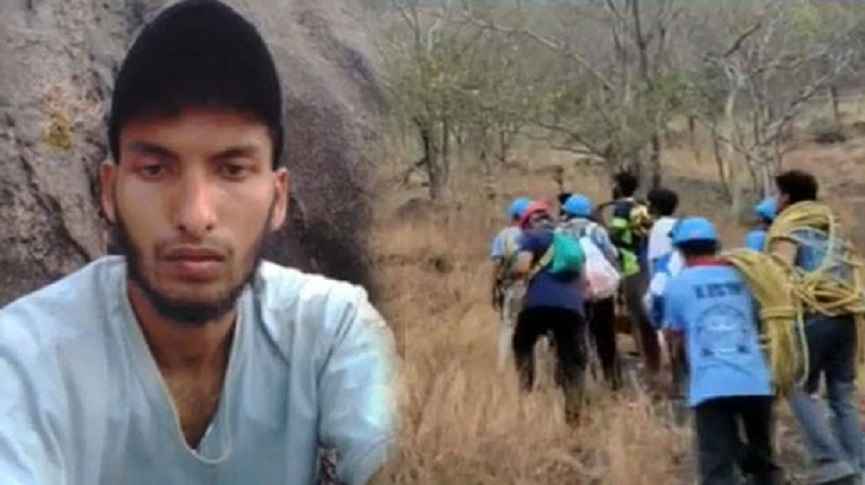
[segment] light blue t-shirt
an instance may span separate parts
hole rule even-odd
[[[509,259],[513,254],[519,250],[519,239],[522,232],[520,228],[515,226],[509,226],[498,233],[492,242],[490,254],[490,259]]]
[[[667,283],[665,291],[665,305],[664,327],[684,333],[690,373],[689,406],[696,406],[709,399],[732,396],[751,396],[772,395],[769,371],[762,351],[759,346],[756,319],[757,311],[755,301],[741,275],[733,267],[717,265],[688,267]]]
[[[746,248],[761,252],[764,251],[767,235],[767,231],[762,229],[757,229],[749,232],[746,236],[745,240],[745,244]]]
[[[392,334],[360,288],[265,262],[238,301],[238,318],[218,409],[197,449],[190,448],[183,436],[166,387],[126,295],[126,263],[122,257],[104,257],[56,283],[0,309],[0,482],[4,485],[142,485],[165,484],[206,485],[285,484],[311,485],[317,482],[318,447],[337,448],[340,458],[337,473],[348,484],[364,484],[382,462],[394,439],[396,422],[394,386],[395,358]]]

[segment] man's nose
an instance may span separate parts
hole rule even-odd
[[[176,210],[176,224],[179,231],[196,239],[201,239],[214,229],[216,218],[213,195],[213,188],[208,185],[206,174],[186,173],[183,178],[179,188],[178,203]]]

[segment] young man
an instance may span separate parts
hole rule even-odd
[[[674,191],[663,188],[655,188],[648,195],[649,211],[654,221],[648,237],[646,264],[645,270],[648,274],[649,282],[644,298],[644,310],[655,329],[660,327],[663,315],[663,293],[667,281],[679,273],[683,266],[683,262],[680,253],[673,248],[671,236],[673,228],[680,219],[673,217],[678,207],[678,196]],[[665,342],[670,359],[673,376],[673,392],[676,397],[683,395],[686,375],[683,351],[679,348],[671,346],[669,342]]]
[[[534,346],[539,337],[552,331],[557,357],[557,380],[562,387],[565,395],[565,411],[568,422],[574,424],[578,421],[582,402],[586,358],[584,342],[585,322],[582,295],[576,283],[580,273],[561,275],[550,273],[548,265],[543,267],[542,260],[553,242],[553,234],[555,227],[551,210],[545,202],[534,202],[524,213],[520,226],[523,230],[518,258],[513,271],[517,275],[529,280],[523,309],[519,315],[513,339],[513,349],[522,389],[529,393],[533,388],[535,371]]]
[[[759,485],[780,484],[779,471],[772,461],[773,451],[770,428],[773,401],[768,368],[759,344],[756,303],[738,270],[717,260],[718,240],[716,230],[710,222],[701,218],[687,218],[678,225],[673,235],[673,244],[684,256],[687,267],[666,286],[664,326],[668,338],[673,341],[684,340],[691,376],[688,393],[688,404],[694,408],[698,449],[700,485],[727,485],[737,483],[735,467],[754,478]],[[740,422],[744,426],[745,442],[739,435]]]
[[[764,251],[767,232],[777,214],[777,204],[774,198],[766,198],[754,207],[755,213],[759,220],[759,226],[746,235],[745,246],[755,251]]]
[[[646,271],[646,238],[648,234],[651,218],[646,207],[634,198],[638,185],[638,179],[630,173],[624,172],[615,175],[613,194],[613,215],[608,225],[611,239],[618,249],[623,280],[621,286],[622,299],[631,324],[631,331],[641,355],[650,386],[655,386],[661,367],[661,348],[657,332],[651,323],[644,306],[644,298],[649,285],[650,276]]]
[[[101,167],[102,207],[116,230],[123,256],[103,257],[75,273],[0,310],[0,481],[18,485],[156,484],[316,483],[319,446],[338,450],[338,479],[351,484],[365,484],[381,465],[395,437],[394,348],[390,331],[361,288],[260,261],[267,235],[282,225],[288,207],[288,173],[279,164],[283,147],[281,86],[270,52],[254,26],[230,8],[214,0],[188,0],[164,10],[136,39],[119,71],[112,101],[108,132],[113,161]]]
[[[652,189],[648,195],[649,211],[654,220],[648,239],[647,254],[647,268],[650,275],[654,275],[654,265],[657,260],[667,255],[673,251],[670,233],[677,220],[673,215],[678,207],[678,196],[674,191],[663,188]]]
[[[605,380],[614,389],[618,389],[621,385],[621,371],[618,357],[615,327],[615,294],[610,297],[587,302],[586,309],[590,330],[601,364]],[[593,212],[593,204],[589,198],[580,194],[570,196],[564,203],[562,209],[566,219],[561,227],[579,238],[588,237],[612,267],[618,268],[618,254],[617,250],[610,240],[608,233],[602,226],[591,219]]]
[[[852,483],[856,475],[862,471],[862,437],[859,414],[856,403],[856,365],[857,331],[853,314],[845,313],[826,315],[816,308],[806,308],[804,329],[807,344],[809,371],[804,388],[795,390],[789,399],[792,410],[796,416],[815,466],[812,475],[812,483],[834,483],[839,480],[847,480]],[[819,275],[823,268],[830,268],[831,272],[822,276],[832,279],[845,279],[852,273],[846,265],[847,256],[839,251],[850,246],[843,240],[829,241],[827,230],[828,221],[807,225],[803,223],[792,224],[798,210],[804,205],[818,206],[825,209],[825,205],[817,204],[818,184],[812,174],[792,169],[776,177],[778,192],[778,215],[775,221],[778,227],[796,225],[792,229],[768,241],[768,251],[810,277]],[[825,378],[828,401],[834,420],[829,420],[816,393],[821,377]],[[774,235],[776,227],[770,228],[770,235]]]
[[[514,264],[519,247],[519,239],[522,232],[519,226],[519,222],[525,210],[532,201],[526,197],[521,197],[514,200],[508,208],[507,213],[510,225],[499,232],[493,240],[490,257],[493,263],[493,280],[492,284],[493,306],[500,314],[500,320],[498,346],[498,371],[504,370],[508,359],[511,354],[511,345],[514,329],[525,292],[525,282],[511,275],[511,268]]]
[[[620,255],[622,259],[622,267],[629,273],[637,272],[640,268],[628,269],[636,263],[641,241],[639,234],[635,233],[632,226],[632,213],[637,205],[634,195],[639,186],[638,178],[629,173],[623,172],[615,175],[613,190],[613,205],[612,216],[608,225],[610,229],[610,234],[613,242],[620,251]]]

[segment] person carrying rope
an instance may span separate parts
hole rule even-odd
[[[519,222],[525,210],[530,205],[531,201],[528,197],[519,197],[512,202],[508,208],[507,213],[510,225],[499,232],[493,241],[490,256],[494,266],[492,274],[492,305],[499,313],[500,319],[498,345],[497,364],[499,371],[504,370],[507,360],[511,354],[511,343],[517,316],[521,308],[523,298],[525,294],[525,282],[512,276],[511,269],[515,261],[518,250],[518,242],[522,232],[519,226]]]
[[[798,366],[804,373],[803,381],[789,392],[789,402],[799,424],[815,467],[812,472],[811,483],[856,483],[856,476],[862,472],[862,435],[856,401],[856,355],[863,350],[860,343],[865,305],[862,259],[855,253],[849,240],[839,232],[837,217],[825,204],[817,201],[818,183],[810,173],[793,170],[777,176],[779,215],[768,231],[766,245],[768,252],[787,268],[794,297],[794,304],[806,347],[800,351]],[[820,377],[825,377],[828,405],[834,415],[834,426],[830,423],[817,395]]]
[[[768,366],[760,347],[756,302],[741,274],[732,266],[717,257],[718,235],[712,223],[702,218],[687,218],[675,227],[671,241],[685,259],[686,267],[666,285],[663,324],[666,337],[676,346],[683,344],[687,350],[690,379],[688,391],[688,403],[694,410],[700,481],[700,485],[727,485],[737,483],[736,468],[753,477],[752,483],[763,485],[781,484],[780,469],[774,464],[771,427],[773,397]],[[744,429],[745,441],[739,436],[740,423]]]

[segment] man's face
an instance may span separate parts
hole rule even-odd
[[[103,164],[101,175],[103,189],[102,204],[107,216],[116,225],[129,262],[130,283],[139,287],[158,312],[169,319],[190,324],[200,324],[221,316],[232,309],[237,297],[257,266],[264,237],[282,224],[285,218],[288,180],[285,169],[273,171],[271,138],[265,125],[246,116],[220,110],[185,110],[178,117],[138,119],[125,124],[120,134],[119,159],[116,164]]]
[[[540,229],[545,225],[551,223],[551,218],[549,214],[545,212],[535,212],[529,216],[528,228],[533,229]]]
[[[778,194],[776,196],[776,201],[777,213],[782,212],[786,207],[790,205],[790,199],[789,195],[779,190]]]

